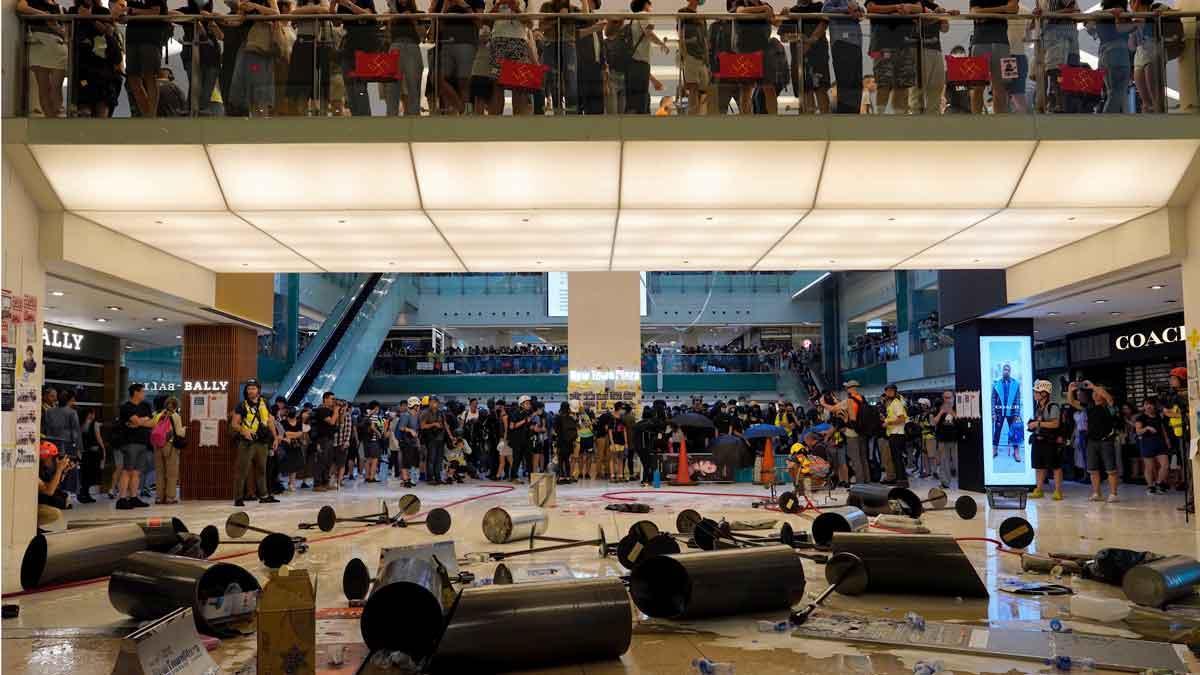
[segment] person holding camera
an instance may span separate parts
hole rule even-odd
[[[334,443],[341,420],[342,408],[336,404],[333,392],[326,391],[322,397],[322,404],[313,411],[310,435],[314,451],[312,455],[314,492],[323,492],[329,489],[330,473],[333,466]]]
[[[59,454],[57,446],[52,442],[43,440],[39,447],[38,496],[38,526],[52,524],[62,517],[61,510],[70,509],[67,493],[60,487],[64,474],[76,466],[72,458],[64,454]]]
[[[235,495],[235,506],[244,506],[243,499],[252,470],[259,503],[278,503],[277,499],[268,493],[266,481],[266,468],[268,451],[274,451],[279,445],[268,406],[261,396],[261,389],[257,379],[250,378],[243,387],[243,399],[231,414],[230,428],[235,435],[235,444],[237,451],[237,465],[234,491]]]
[[[1110,408],[1114,400],[1105,388],[1084,381],[1070,383],[1068,390],[1068,403],[1086,416],[1086,462],[1092,485],[1092,493],[1088,501],[1114,503],[1119,501],[1118,493],[1119,475],[1115,443],[1116,423]],[[1101,495],[1101,470],[1107,473],[1110,493],[1106,500]]]

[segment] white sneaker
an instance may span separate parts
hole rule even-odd
[[[1120,501],[1120,500],[1117,494],[1110,494],[1107,498],[1106,503],[1116,503]]]
[[[1088,501],[1093,502],[1103,502],[1104,498],[1098,493],[1094,493],[1089,496]]]

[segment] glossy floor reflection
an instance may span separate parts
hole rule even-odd
[[[537,672],[570,673],[689,673],[694,658],[733,662],[738,673],[911,673],[915,662],[931,656],[919,651],[856,646],[757,631],[756,619],[779,619],[783,616],[746,616],[681,624],[645,620],[637,615],[633,647],[620,660]],[[136,625],[110,607],[106,582],[5,599],[21,606],[20,617],[2,622],[4,674],[40,673],[107,674],[112,670],[119,638]],[[1140,488],[1125,485],[1120,504],[1088,503],[1086,486],[1071,483],[1065,501],[1031,500],[1024,515],[1038,529],[1033,551],[1088,552],[1112,546],[1200,556],[1200,535],[1178,510],[1182,495],[1149,496]],[[595,482],[559,487],[548,535],[585,539],[594,537],[599,524],[614,542],[637,520],[648,519],[673,532],[677,513],[685,508],[731,519],[787,518],[798,529],[808,530],[808,518],[751,508],[750,503],[766,494],[762,488],[746,485],[651,489]],[[898,618],[913,610],[929,620],[1037,629],[1056,616],[1078,631],[1125,637],[1139,637],[1123,625],[1104,626],[1071,619],[1065,599],[1015,596],[995,590],[1000,579],[1020,575],[1019,560],[984,543],[968,542],[961,544],[992,592],[989,600],[971,601],[913,596],[830,597],[828,610]],[[380,548],[435,540],[424,528],[361,528],[351,522],[331,532],[305,531],[312,548],[292,564],[319,574],[318,608],[345,607],[340,587],[341,572],[349,558],[360,557],[374,571]],[[424,509],[446,506],[455,520],[449,534],[460,558],[471,551],[518,550],[522,545],[497,546],[485,541],[480,524],[483,513],[492,506],[529,504],[528,487],[470,481],[460,486],[416,488]],[[333,504],[341,516],[376,512],[380,499],[387,499],[393,512],[397,498],[410,490],[393,485],[349,485],[339,492],[315,493],[305,490],[283,496],[280,505],[247,505],[255,526],[298,534],[297,523],[315,520],[320,505]],[[989,509],[980,495],[977,519],[963,522],[951,510],[927,514],[924,521],[933,531],[963,537],[994,537],[1000,521],[1019,512]],[[625,574],[615,559],[600,559],[592,546],[524,558],[531,562],[564,562],[578,576]],[[179,516],[193,532],[209,524],[222,525],[234,508],[226,503],[201,502],[142,510],[136,515]],[[1050,672],[1034,663],[944,653],[933,655],[950,671],[962,673]],[[254,639],[225,640],[213,655],[226,672],[253,672]],[[267,576],[252,547],[222,546],[215,555],[237,563],[264,580]],[[20,550],[4,552],[4,593],[19,591]],[[70,518],[129,517],[129,512],[114,512],[111,500],[70,510]],[[649,515],[633,515],[604,510],[614,497],[634,498],[653,507]],[[826,587],[821,566],[805,561],[810,597]],[[1073,579],[1077,591],[1121,597],[1121,589]],[[490,577],[495,564],[468,566],[479,577]],[[328,672],[353,672],[354,662],[338,670],[321,663]],[[918,482],[913,489],[922,495],[931,484]],[[832,501],[842,501],[845,491],[836,491]],[[814,502],[825,504],[824,492]]]

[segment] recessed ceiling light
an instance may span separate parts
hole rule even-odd
[[[1120,316],[1122,313],[1118,311],[1112,311],[1114,312],[1110,312],[1110,316],[1117,317],[1115,316]]]
[[[160,225],[164,224],[164,221],[162,220],[154,220],[155,224]]]
[[[243,267],[247,267],[250,265],[247,263],[242,263],[241,266]]]
[[[526,223],[530,222],[530,219],[526,217],[527,218],[522,218],[521,221],[522,223]]]
[[[974,260],[973,258],[973,263],[980,263],[982,259],[976,258]]]
[[[831,259],[828,261],[832,264],[836,264],[837,261],[835,259]]]
[[[1161,284],[1154,284],[1150,286],[1149,287],[1150,290],[1161,290],[1165,288],[1165,285]]]
[[[168,321],[163,317],[154,317],[153,320],[155,322],[159,322],[159,323]]]
[[[1097,300],[1093,300],[1094,304],[1104,304],[1108,302],[1108,300],[1106,299],[1095,299]]]
[[[1041,331],[1036,329],[1032,332],[1035,334],[1039,334],[1040,332]]]
[[[152,330],[148,327],[141,327],[140,326],[139,331],[146,332]]]
[[[1073,326],[1077,324],[1079,322],[1075,321],[1069,321],[1065,323],[1067,324],[1065,325],[1072,326]]]
[[[1060,313],[1053,311],[1047,313],[1047,316],[1056,316]]]
[[[132,350],[132,345],[127,345],[123,348],[126,350]]]
[[[55,291],[51,291],[51,295],[57,297],[61,297],[65,295],[65,292],[57,290],[53,290]]]
[[[713,217],[711,216],[707,216],[706,219],[706,221],[712,221],[713,219]]]
[[[1069,221],[1075,221],[1076,219],[1076,217],[1075,216],[1071,216],[1066,219]]]
[[[345,224],[347,220],[343,219],[339,219],[337,222],[340,224]]]
[[[47,305],[43,308],[48,311],[58,309],[56,308],[58,307],[54,306]]]
[[[109,320],[107,319],[102,317],[98,317],[94,320],[100,323],[105,323]]]
[[[115,311],[117,312],[122,311],[122,308],[118,306],[112,305],[114,306],[108,306],[107,309],[111,311]]]
[[[179,335],[175,336],[175,339],[183,339],[183,337],[182,335]]]

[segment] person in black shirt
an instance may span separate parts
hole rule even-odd
[[[158,109],[158,90],[157,79],[168,32],[172,30],[170,24],[159,21],[138,21],[129,23],[126,29],[126,56],[125,71],[137,110],[142,117],[156,118]],[[165,0],[128,0],[129,14],[133,16],[166,16],[169,12]]]
[[[1008,24],[1003,15],[1019,13],[1018,0],[970,0],[969,9],[971,13],[1001,15],[996,19],[983,19],[975,21],[971,44],[971,55],[988,57],[990,71],[990,82],[993,94],[993,113],[1008,113],[1008,86],[1002,75],[1002,60],[1011,57],[1007,32]],[[984,112],[984,85],[978,85],[971,89],[972,112],[976,114]]]
[[[519,470],[523,463],[528,474],[531,466],[532,436],[532,404],[530,396],[520,396],[519,401],[519,407],[508,417],[508,442],[512,449],[512,467],[510,471],[512,482],[519,482]]]
[[[828,21],[817,19],[804,20],[802,14],[822,13],[823,4],[814,0],[802,0],[786,11],[789,17],[800,15],[799,20],[788,21],[781,25],[779,31],[781,39],[788,43],[791,56],[791,80],[793,92],[800,100],[800,112],[805,113],[819,112],[827,115],[830,111],[829,88],[831,84],[829,43],[826,36]]]
[[[598,479],[609,479],[611,475],[612,432],[615,422],[615,418],[610,410],[605,410],[597,418],[593,426],[596,451],[594,457],[594,469],[591,475]]]
[[[105,118],[111,115],[109,101],[119,94],[122,79],[120,71],[122,56],[119,39],[108,9],[100,5],[94,0],[78,0],[69,13],[85,16],[104,17],[95,21],[78,21],[75,26],[75,50],[77,65],[74,75],[76,91],[76,103],[79,116]]]
[[[351,77],[356,65],[356,51],[377,52],[380,47],[380,36],[377,22],[370,20],[345,21],[341,24],[345,30],[340,62],[345,85],[347,103],[353,116],[371,116],[371,110],[366,81]],[[334,14],[346,14],[359,16],[375,14],[373,0],[334,0]]]
[[[203,115],[213,115],[211,105],[212,94],[219,78],[221,61],[221,41],[224,35],[217,21],[200,21],[196,23],[182,23],[184,41],[180,56],[185,71],[188,75],[189,85],[187,96],[190,102],[192,95],[192,88],[196,87],[196,97],[199,113]],[[188,0],[179,13],[187,15],[213,17],[213,0]],[[198,48],[198,70],[193,74],[193,50]]]
[[[916,24],[913,17],[923,12],[921,5],[903,0],[872,0],[866,4],[869,13],[903,15],[898,19],[871,19],[872,36],[871,41],[874,56],[873,71],[877,87],[876,107],[879,114],[886,112],[889,101],[894,114],[903,115],[908,113],[908,90],[915,84],[916,68],[915,40]]]
[[[141,468],[145,464],[150,452],[150,432],[154,425],[152,407],[145,400],[144,385],[134,384],[129,387],[129,400],[120,406],[117,429],[119,440],[116,452],[121,470],[118,485],[118,497],[115,508],[123,510],[150,506],[138,498]]]
[[[1153,398],[1147,398],[1143,403],[1143,413],[1135,418],[1135,428],[1139,453],[1143,460],[1148,494],[1168,494],[1170,490],[1167,481],[1169,469],[1168,450],[1170,446],[1168,441],[1167,420],[1158,414],[1157,403]]]
[[[1101,470],[1107,473],[1110,491],[1107,501],[1111,503],[1118,502],[1119,468],[1114,440],[1116,427],[1114,417],[1110,409],[1114,399],[1104,388],[1085,381],[1081,383],[1072,382],[1068,389],[1068,403],[1077,410],[1085,411],[1087,420],[1086,443],[1086,462],[1092,485],[1092,493],[1088,501],[1105,501],[1100,492],[1101,486]]]
[[[341,420],[342,408],[335,405],[334,392],[325,392],[322,397],[322,404],[312,412],[310,455],[312,459],[314,480],[314,492],[322,492],[329,489],[334,439]]]
[[[762,20],[741,20],[734,22],[734,49],[739,53],[758,53],[762,54],[763,73],[762,78],[756,82],[743,82],[739,98],[739,114],[754,114],[751,100],[756,84],[761,90],[765,99],[765,109],[767,114],[773,115],[777,113],[777,92],[775,87],[776,75],[787,64],[780,64],[772,55],[769,45],[774,15],[773,8],[761,0],[735,0],[733,13],[762,16]]]
[[[474,18],[454,18],[444,17],[439,19],[436,26],[437,44],[437,57],[433,66],[437,74],[438,84],[437,94],[441,99],[441,105],[456,114],[465,114],[468,89],[478,38],[478,20]],[[484,11],[484,0],[433,0],[429,12],[450,15],[470,15]]]

